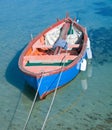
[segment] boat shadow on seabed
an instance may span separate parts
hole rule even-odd
[[[18,67],[18,63],[19,57],[24,48],[22,49],[16,53],[17,54],[13,57],[6,70],[5,77],[8,82],[18,89],[19,89],[22,94],[26,96],[31,100],[33,100],[33,99],[35,95],[35,90],[31,87],[28,86],[28,84],[26,84],[25,79],[24,81],[23,75],[19,69]],[[37,99],[38,101],[38,98]]]
[[[20,90],[21,93],[26,96],[31,100],[33,101],[36,91],[26,83],[23,77],[23,75],[19,69],[18,64],[19,57],[24,48],[22,49],[16,53],[17,54],[13,57],[6,70],[5,76],[8,82],[10,83],[15,87]],[[87,77],[88,76],[82,76],[81,82],[82,86],[82,87],[85,91],[87,88],[87,79],[83,77]],[[90,75],[92,75],[91,62],[91,60],[89,64],[88,63],[88,67],[87,71],[89,72],[88,77],[91,77]],[[86,72],[81,72],[84,73],[83,75],[85,75]],[[37,100],[39,100],[39,97],[37,97]],[[90,67],[90,71],[89,69]]]
[[[21,50],[17,53],[16,54],[9,64],[6,71],[5,76],[8,82],[18,89],[20,90],[20,97],[21,95],[23,99],[23,103],[24,101],[27,102],[24,100],[26,96],[28,98],[32,101],[34,100],[35,94],[36,93],[34,89],[25,83],[25,79],[24,81],[22,74],[19,69],[18,66],[18,60],[22,50],[24,49]],[[82,76],[80,77],[81,85],[82,88],[84,93],[87,90],[88,86],[87,81],[88,83],[88,78],[92,76],[92,70],[91,63],[89,63],[87,68],[89,68],[84,72],[82,72]],[[58,115],[62,114],[67,111],[71,109],[72,109],[72,108],[77,101],[78,100],[81,98],[79,96],[78,99],[77,97],[73,103],[72,101],[72,104],[65,107],[65,108],[62,112],[58,112],[51,117],[50,119],[51,119]],[[8,129],[12,128],[12,125],[17,111],[21,97],[18,100],[16,107],[11,119],[7,130],[10,130]],[[39,101],[39,97],[37,97],[36,101]],[[28,120],[26,121],[29,121],[29,118],[27,118]],[[26,127],[28,125],[25,125],[25,129]]]

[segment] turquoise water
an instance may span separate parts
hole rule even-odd
[[[47,121],[45,126],[45,130],[112,130],[112,64],[112,0],[96,0],[92,1],[88,0],[80,0],[76,1],[72,0],[68,0],[50,1],[46,0],[42,1],[33,0],[11,0],[13,1],[5,0],[1,0],[0,3],[0,62],[1,60],[0,69],[0,130],[22,130],[24,126],[26,120],[32,103],[35,95],[35,91],[27,85],[24,81],[21,73],[18,68],[18,59],[23,49],[31,39],[30,35],[36,36],[38,34],[44,29],[56,21],[56,18],[64,18],[67,11],[73,19],[75,16],[79,18],[81,24],[87,28],[91,42],[91,46],[93,53],[93,59],[89,63],[86,72],[81,72],[75,79],[65,86],[57,91],[57,93],[54,104]],[[53,94],[50,94],[45,100],[41,100],[37,99],[26,129],[27,130],[40,130],[42,126],[50,104]]]

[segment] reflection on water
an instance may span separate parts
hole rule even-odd
[[[83,90],[87,90],[88,86],[88,78],[91,78],[92,76],[92,64],[91,60],[88,60],[87,69],[86,71],[82,72],[81,83]]]
[[[88,86],[87,83],[87,79],[83,79],[82,78],[81,83],[83,90],[87,90]]]

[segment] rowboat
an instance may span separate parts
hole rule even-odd
[[[61,20],[57,20],[53,25],[46,29],[41,33],[31,40],[24,50],[20,56],[18,63],[18,65],[24,76],[25,81],[32,87],[36,90],[38,90],[38,94],[40,98],[41,99],[46,98],[45,97],[56,89],[57,89],[63,86],[72,80],[78,75],[81,70],[85,72],[87,64],[87,59],[91,59],[92,58],[92,54],[90,45],[90,41],[85,27],[81,26],[75,19],[73,21],[68,15],[67,17]]]

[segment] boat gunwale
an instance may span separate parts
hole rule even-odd
[[[44,35],[52,29],[61,24],[64,23],[65,20],[69,18],[64,18],[66,19],[63,19],[55,23],[48,28],[43,31],[32,40],[31,40],[24,50],[23,51],[19,59],[19,60],[18,64],[21,71],[27,75],[38,78],[42,77],[44,75],[45,76],[51,75],[54,74],[62,72],[60,71],[65,71],[73,67],[80,61],[84,54],[86,50],[87,44],[87,40],[88,36],[85,28],[77,23],[78,22],[74,21],[75,26],[81,30],[83,32],[84,36],[84,40],[82,44],[83,44],[81,51],[77,58],[75,58],[73,62],[67,66],[63,66],[63,70],[61,66],[59,69],[58,69],[51,71],[45,72],[44,74],[44,71],[42,76],[42,73],[41,72],[37,73],[34,73],[26,70],[23,66],[23,59],[28,49],[32,47],[32,46],[40,37]]]

